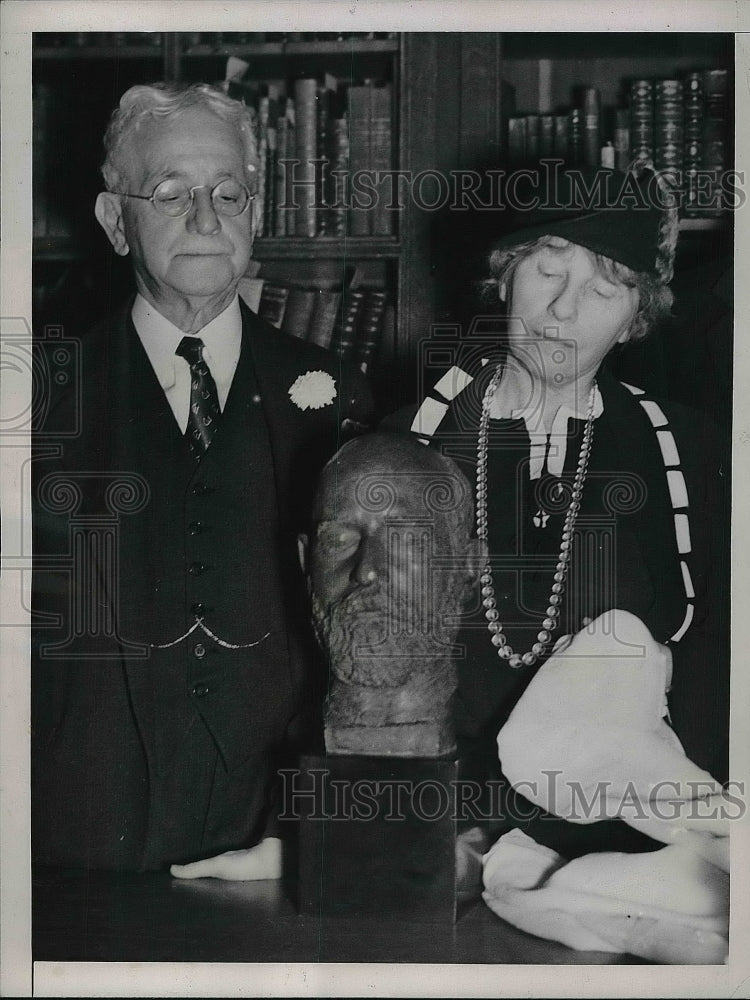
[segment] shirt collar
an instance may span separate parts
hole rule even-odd
[[[174,386],[176,378],[176,362],[185,363],[174,354],[185,333],[160,314],[139,292],[136,297],[131,313],[134,325],[159,381],[165,391]],[[238,297],[236,294],[231,303],[217,316],[197,333],[205,345],[204,356],[216,382],[230,381],[235,370],[241,347],[242,321]]]
[[[544,471],[545,465],[548,473],[560,478],[563,472],[567,449],[569,419],[585,420],[588,412],[588,398],[586,402],[575,409],[565,403],[557,410],[549,436],[544,429],[536,428],[539,415],[538,407],[529,407],[513,411],[512,419],[524,420],[530,439],[529,479],[538,479]],[[597,383],[594,390],[594,402],[593,416],[596,420],[602,414],[604,407],[602,397]]]

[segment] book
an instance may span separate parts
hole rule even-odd
[[[296,209],[295,235],[305,237],[314,237],[316,233],[316,176],[317,142],[317,111],[316,107],[317,83],[314,78],[304,78],[295,80],[294,87],[295,119],[295,157],[299,162],[295,165],[293,190]]]
[[[333,115],[333,103],[337,88],[337,79],[330,74],[326,74],[323,84],[318,87],[316,101],[317,124],[316,129],[317,154],[316,175],[316,235],[328,235],[330,218],[328,209],[330,192],[329,173],[332,137],[330,133]]]
[[[569,161],[572,166],[580,166],[583,161],[583,116],[580,108],[572,108],[568,114],[568,157]]]
[[[526,138],[525,155],[525,159],[532,164],[539,160],[540,152],[540,115],[530,114],[525,116],[526,125],[525,134]]]
[[[568,133],[568,119],[567,114],[559,114],[554,116],[553,155],[557,158],[567,161],[569,156]]]
[[[345,236],[347,229],[347,208],[349,193],[349,138],[348,119],[344,115],[333,119],[330,125],[330,163],[327,178],[328,186],[327,191],[328,217],[327,234],[334,236]]]
[[[549,158],[554,155],[555,125],[555,117],[552,115],[540,115],[539,142],[539,154],[540,158]]]
[[[259,317],[278,329],[280,329],[283,321],[290,289],[287,286],[265,282],[262,289],[258,310]]]
[[[582,160],[584,165],[594,167],[600,165],[601,145],[600,113],[601,115],[600,94],[597,88],[587,87],[583,89],[582,99],[583,111]]]
[[[282,332],[290,334],[300,339],[307,339],[309,326],[316,299],[315,289],[292,286],[288,290],[285,308],[280,328]]]
[[[369,167],[375,174],[375,183],[377,199],[372,211],[371,224],[372,235],[381,236],[393,235],[394,230],[393,209],[388,207],[391,201],[391,181],[382,176],[392,168],[392,91],[389,85],[373,87],[371,93],[371,108],[370,157]]]
[[[341,293],[335,290],[325,289],[318,289],[315,293],[315,299],[314,308],[309,322],[307,339],[311,342],[325,348],[330,348],[334,329],[341,300]]]
[[[522,116],[510,116],[508,120],[508,161],[510,165],[516,166],[524,163],[526,159],[526,119]]]
[[[296,167],[293,161],[297,158],[296,151],[296,110],[294,102],[291,98],[287,98],[286,105],[286,113],[287,155],[284,173],[284,192],[285,204],[283,215],[285,222],[285,236],[296,236],[296,217],[297,209],[295,185],[294,184]]]
[[[630,128],[630,159],[634,161],[653,159],[654,147],[653,86],[651,79],[637,79],[630,84],[629,96]]]
[[[704,114],[702,169],[710,174],[711,192],[704,214],[717,214],[721,210],[722,192],[720,174],[728,165],[730,135],[728,128],[730,117],[729,75],[726,69],[711,69],[703,72]]]
[[[374,205],[373,192],[366,189],[366,176],[370,168],[370,140],[372,109],[371,98],[372,87],[368,85],[349,87],[347,93],[348,102],[350,203],[349,234],[355,236],[368,236],[371,231],[370,213]]]
[[[684,142],[684,106],[682,81],[677,79],[660,79],[655,81],[654,92],[654,161],[656,169],[660,171],[668,171],[677,177],[682,169]]]
[[[629,118],[627,109],[616,109],[615,116],[614,142],[615,154],[615,165],[618,170],[626,171],[629,163],[630,155],[630,141]]]
[[[387,296],[385,291],[374,289],[368,289],[365,293],[356,334],[354,348],[354,359],[363,372],[367,372],[371,366],[380,345]]]
[[[346,287],[344,291],[334,327],[330,348],[341,361],[351,360],[354,354],[358,323],[365,296],[363,291]]]
[[[275,198],[273,212],[273,236],[278,237],[284,237],[287,233],[287,220],[288,208],[286,200],[286,178],[287,162],[290,156],[289,143],[289,121],[287,113],[287,102],[284,98],[280,105],[276,126],[276,152],[274,194]]]

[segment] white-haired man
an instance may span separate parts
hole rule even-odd
[[[73,572],[36,574],[35,609],[53,616],[38,619],[33,670],[33,857],[42,864],[148,870],[262,843],[273,832],[273,774],[304,692],[307,666],[299,623],[307,617],[296,559],[296,533],[304,519],[316,471],[339,445],[342,425],[369,420],[370,396],[359,374],[342,372],[330,354],[264,325],[240,300],[236,289],[251,256],[254,231],[253,192],[258,169],[251,120],[245,107],[209,86],[134,86],[123,97],[106,134],[105,190],[96,199],[96,216],[117,254],[132,259],[137,293],[124,309],[114,309],[100,328],[81,339],[81,383],[51,403],[41,435],[74,420],[79,432],[50,457],[36,461],[36,551],[40,560],[73,554]],[[275,872],[278,854],[273,837],[260,846],[259,876]],[[91,542],[114,517],[114,547]],[[69,538],[76,529],[89,540],[77,554]],[[63,483],[77,499],[73,506],[58,503]]]

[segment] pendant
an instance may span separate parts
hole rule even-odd
[[[533,516],[533,523],[538,528],[546,528],[550,516],[541,506]]]

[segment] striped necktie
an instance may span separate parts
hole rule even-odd
[[[190,411],[185,436],[195,458],[199,459],[208,448],[215,434],[221,414],[216,383],[203,357],[204,342],[198,337],[184,336],[174,353],[186,359],[190,367],[191,379]]]

